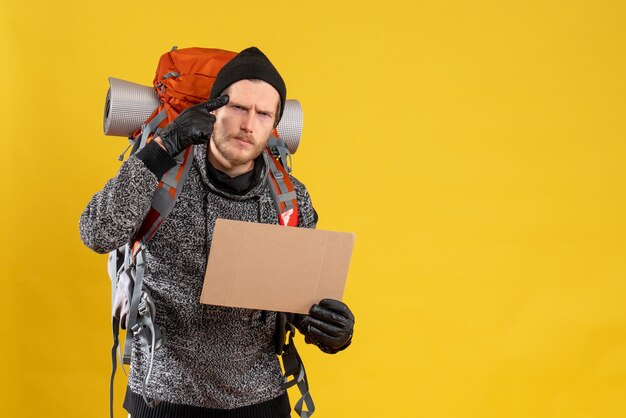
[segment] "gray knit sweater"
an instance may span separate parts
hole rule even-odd
[[[278,217],[267,183],[269,158],[264,151],[265,168],[254,188],[242,196],[228,195],[216,189],[209,181],[207,175],[206,146],[195,146],[193,165],[175,206],[157,233],[147,245],[144,282],[154,299],[156,307],[156,321],[164,335],[164,343],[155,353],[153,369],[148,386],[148,395],[169,403],[220,409],[232,409],[267,401],[283,394],[281,372],[273,344],[276,313],[263,313],[255,310],[204,305],[199,303],[206,265],[216,219],[222,218],[271,224],[278,224]],[[102,190],[95,194],[82,214],[80,221],[80,233],[84,244],[98,253],[107,253],[127,243],[138,229],[151,204],[151,199],[159,181],[137,156],[131,156],[121,167],[116,177],[108,181]],[[135,340],[129,383],[132,392],[141,394],[141,383],[150,357]],[[309,195],[303,184],[292,177],[299,206],[299,227],[314,227],[315,217]]]

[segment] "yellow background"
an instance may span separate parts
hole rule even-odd
[[[305,114],[304,140],[294,159],[295,175],[308,186],[321,219],[319,228],[357,232],[357,243],[345,297],[357,317],[354,346],[338,356],[328,356],[300,343],[320,418],[394,416],[445,418],[626,417],[626,226],[625,217],[626,3],[622,1],[406,1],[224,2],[211,1],[93,2],[76,0],[27,2],[0,1],[0,165],[2,172],[0,271],[3,313],[0,322],[0,415],[10,417],[107,417],[110,332],[106,257],[88,251],[78,239],[78,217],[90,197],[116,172],[125,139],[102,136],[102,114],[108,75],[150,85],[159,56],[173,45],[217,47],[236,51],[255,44],[268,54],[286,79],[289,97],[301,100]],[[119,374],[116,406],[120,418],[124,379]]]

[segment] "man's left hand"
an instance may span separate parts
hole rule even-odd
[[[342,350],[346,348],[350,345],[354,329],[355,318],[347,305],[340,301],[332,299],[323,299],[317,304],[315,304],[310,308],[309,315],[303,318],[303,329],[305,337],[305,342],[315,344],[323,351],[329,353],[334,353]]]

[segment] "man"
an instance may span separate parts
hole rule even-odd
[[[142,399],[142,381],[148,368],[149,354],[135,341],[128,388],[124,406],[134,418],[171,417],[290,417],[288,396],[281,387],[282,377],[274,346],[278,314],[248,309],[203,305],[199,302],[215,221],[220,218],[276,224],[278,218],[267,182],[269,157],[263,150],[284,109],[286,90],[282,77],[264,54],[253,46],[241,52],[225,65],[216,78],[208,102],[188,109],[161,131],[157,137],[124,163],[117,174],[94,196],[81,216],[80,231],[83,242],[97,252],[106,253],[123,245],[133,237],[149,209],[159,179],[174,165],[173,157],[194,143],[194,161],[182,190],[170,214],[145,250],[146,268],[144,282],[156,304],[156,321],[164,334],[163,345],[155,351],[149,386],[150,396],[162,401],[152,409]],[[346,305],[336,300],[324,300],[311,307],[309,315],[296,315],[293,321],[309,343],[316,344],[323,352],[336,353],[350,345],[355,318]],[[299,212],[299,227],[314,228],[318,219],[303,183],[293,178]]]

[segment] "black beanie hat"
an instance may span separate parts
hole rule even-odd
[[[257,47],[249,47],[239,53],[223,66],[216,78],[211,90],[209,99],[213,99],[217,97],[227,88],[235,82],[246,79],[257,79],[265,81],[276,89],[280,97],[280,113],[278,116],[276,123],[281,119],[285,105],[286,95],[286,87],[282,78],[274,66],[264,54]]]

